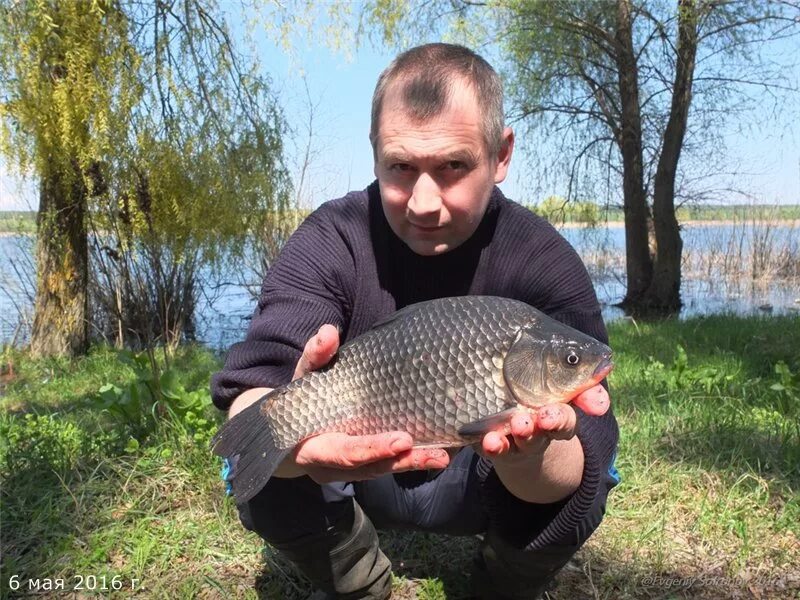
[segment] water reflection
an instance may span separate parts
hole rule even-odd
[[[718,314],[734,314],[742,316],[800,314],[800,291],[794,286],[778,283],[744,288],[740,285],[729,285],[723,282],[708,280],[683,280],[681,290],[683,305],[679,317],[688,318],[701,315]],[[622,299],[625,293],[625,286],[617,280],[607,278],[602,280],[595,280],[595,288],[601,305],[604,319],[608,321],[625,317],[625,312],[614,305]]]

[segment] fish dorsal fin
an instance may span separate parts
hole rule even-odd
[[[392,313],[381,318],[373,324],[370,329],[374,330],[385,326],[407,317],[412,314],[437,301],[438,300],[429,300],[408,305]]]

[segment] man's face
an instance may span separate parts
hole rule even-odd
[[[509,128],[504,131],[502,148],[498,155],[489,155],[484,139],[480,110],[471,88],[456,82],[450,104],[439,115],[424,123],[415,122],[404,113],[401,95],[392,87],[387,91],[379,120],[378,135],[375,145],[375,174],[378,179],[385,215],[394,233],[416,253],[427,256],[445,253],[461,245],[474,233],[484,214],[494,184],[503,181],[506,175],[513,145],[513,134]]]

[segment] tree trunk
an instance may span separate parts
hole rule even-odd
[[[30,349],[32,356],[73,356],[85,353],[88,348],[87,294],[88,264],[87,230],[85,221],[87,190],[77,165],[73,160],[70,172],[64,173],[55,163],[49,166],[40,183],[40,204],[37,219],[37,283]]]
[[[627,293],[621,304],[625,307],[636,307],[650,285],[652,276],[652,260],[648,243],[648,210],[643,181],[643,159],[641,117],[639,101],[638,69],[633,48],[631,4],[629,0],[618,0],[617,7],[616,56],[621,104],[620,128],[617,134],[617,140],[623,159],[623,186],[626,250]]]
[[[678,163],[685,135],[691,98],[693,76],[697,46],[697,13],[694,0],[678,0],[679,33],[676,68],[670,114],[665,133],[654,182],[654,198],[653,213],[657,248],[653,280],[643,300],[650,310],[665,313],[676,313],[681,307],[680,293],[682,241],[675,211],[675,181]]]

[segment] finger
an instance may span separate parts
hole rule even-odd
[[[295,462],[302,467],[322,467],[340,469],[352,469],[384,459],[393,458],[402,453],[407,452],[412,448],[413,440],[407,432],[388,432],[366,436],[352,436],[342,433],[332,433],[319,435],[308,439],[298,445],[295,451]]]
[[[571,401],[580,408],[587,414],[593,416],[602,416],[607,412],[610,406],[610,399],[607,390],[599,384],[583,392]]]
[[[326,324],[321,326],[319,330],[306,344],[302,355],[298,362],[293,376],[293,380],[300,378],[310,372],[318,369],[326,365],[331,359],[338,349],[339,343],[339,334],[337,328],[330,324]]]
[[[388,472],[401,472],[413,470],[438,469],[445,469],[449,464],[450,460],[450,456],[447,450],[443,448],[415,448],[407,453],[395,458],[382,461],[388,469]]]
[[[397,457],[382,460],[351,469],[334,468],[314,466],[307,469],[307,474],[318,483],[328,483],[338,481],[361,481],[375,478],[386,474],[403,472],[412,470],[429,469],[445,469],[449,463],[449,454],[442,448],[422,448],[408,451]]]
[[[574,409],[569,404],[553,403],[544,406],[540,408],[537,414],[536,428],[551,439],[570,439],[574,436],[577,419]]]
[[[527,412],[521,412],[513,416],[510,425],[510,433],[516,442],[517,439],[525,440],[533,436],[535,429],[535,416]]]
[[[536,452],[543,452],[547,447],[550,440],[549,436],[536,433],[536,414],[522,413],[518,415],[515,415],[511,422],[511,434],[515,449],[524,454],[530,454]]]
[[[496,431],[491,431],[484,435],[481,445],[481,448],[485,455],[490,458],[499,456],[507,452],[510,448],[511,444],[506,435]]]

